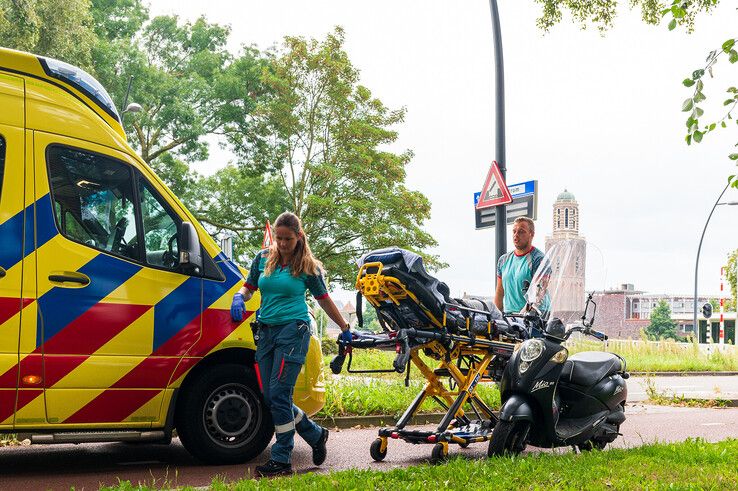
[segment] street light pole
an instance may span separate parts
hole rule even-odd
[[[498,9],[496,0],[489,0],[492,24],[495,65],[495,85],[496,89],[495,100],[495,133],[496,159],[503,181],[506,180],[505,133],[504,79],[503,53]],[[506,204],[495,206],[495,214],[496,224],[495,228],[496,244],[496,254],[495,267],[501,256],[507,252],[506,237]]]
[[[731,182],[729,181],[717,199],[708,216],[702,232],[697,252],[695,264],[694,293],[693,307],[694,307],[693,315],[694,327],[698,345],[700,341],[699,335],[697,307],[698,295],[698,271],[699,259],[702,245],[706,230],[717,205],[733,205],[738,204],[738,202],[719,203],[727,189],[731,186]],[[707,326],[706,327],[706,335],[707,333]]]

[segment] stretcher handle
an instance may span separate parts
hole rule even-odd
[[[409,342],[408,329],[401,329],[398,334],[396,341],[399,346],[399,351],[393,363],[394,370],[399,373],[403,373],[405,371],[409,361],[411,352]]]

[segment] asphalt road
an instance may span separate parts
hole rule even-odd
[[[119,479],[158,487],[207,486],[215,475],[229,481],[249,477],[254,466],[266,460],[266,453],[249,465],[225,466],[203,466],[194,461],[176,440],[172,445],[127,444],[40,445],[0,448],[0,489],[51,489],[68,490],[73,486],[77,489],[97,489],[101,484],[115,485]],[[619,447],[631,447],[657,441],[681,441],[689,437],[700,437],[710,441],[718,441],[729,437],[738,438],[738,408],[718,409],[696,409],[647,406],[636,403],[627,406],[628,419],[621,428],[624,435],[613,444]],[[376,428],[332,430],[328,443],[329,449],[328,459],[320,469],[312,466],[310,448],[298,438],[294,455],[293,466],[298,472],[323,471],[355,467],[383,470],[423,463],[430,455],[432,445],[412,445],[396,440],[390,440],[387,458],[381,463],[374,463],[369,455],[369,445],[376,436]],[[486,458],[486,444],[476,444],[464,449],[452,445],[450,453],[476,458]]]

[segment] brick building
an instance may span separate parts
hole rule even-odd
[[[636,290],[632,284],[623,284],[618,288],[595,293],[593,299],[597,304],[597,311],[595,319],[596,327],[615,339],[639,338],[642,329],[649,325],[651,313],[661,300],[665,300],[671,311],[671,317],[678,325],[677,333],[685,337],[695,334],[693,317],[694,313],[693,295],[651,294]],[[726,328],[725,341],[735,343],[735,312],[724,314]],[[718,335],[719,313],[715,313],[710,320],[712,329],[712,342],[718,342]],[[705,342],[704,327],[706,323],[700,313],[701,329],[701,342]],[[706,296],[698,296],[698,308],[712,299]]]

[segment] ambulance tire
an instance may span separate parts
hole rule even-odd
[[[194,457],[208,464],[235,464],[250,461],[262,453],[272,439],[274,429],[271,415],[264,402],[253,370],[245,366],[236,364],[224,364],[210,367],[198,374],[196,379],[186,386],[178,399],[175,421],[177,432],[183,445]]]

